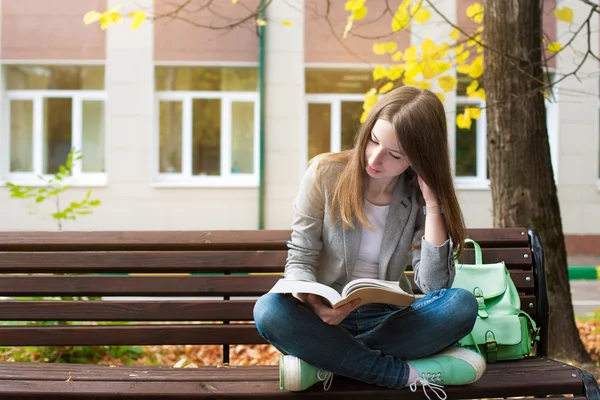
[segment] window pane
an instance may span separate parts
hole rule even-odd
[[[254,151],[254,102],[232,102],[232,138],[231,173],[253,173]]]
[[[182,173],[182,102],[178,101],[160,101],[159,106],[159,116],[160,120],[159,124],[159,173]]]
[[[257,91],[258,85],[258,69],[255,67],[156,67],[155,72],[155,85],[157,91],[177,91],[181,90],[198,91]]]
[[[104,101],[83,101],[82,104],[82,152],[83,156],[82,163],[82,172],[105,172],[105,167],[104,163],[105,157],[105,150],[104,133],[105,129],[104,122]]]
[[[218,99],[193,99],[193,106],[192,150],[192,175],[220,175],[221,124],[221,101]]]
[[[48,174],[53,174],[59,171],[59,167],[65,163],[72,146],[72,98],[45,98],[43,107],[44,111],[43,124],[43,173]]]
[[[367,69],[349,69],[327,68],[307,68],[305,71],[306,93],[355,93],[364,94],[370,89],[373,83],[372,74],[371,70]]]
[[[464,129],[456,128],[456,176],[477,176],[477,125],[474,119],[470,129]],[[463,112],[464,107],[460,106],[456,109],[457,114]]]
[[[331,110],[330,104],[322,104],[312,103],[308,105],[308,160],[319,154],[330,151],[330,132]]]
[[[363,102],[342,102],[341,107],[341,136],[342,141],[341,146],[342,151],[352,148],[356,134],[357,134],[360,127],[360,120],[363,110]]]
[[[55,66],[33,65],[12,65],[5,66],[7,90],[104,90],[104,66]]]
[[[29,100],[11,100],[10,105],[10,172],[33,172],[33,102]]]

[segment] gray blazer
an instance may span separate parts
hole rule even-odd
[[[335,227],[330,220],[330,209],[335,180],[341,170],[341,166],[333,166],[327,169],[328,173],[320,176],[320,180],[316,182],[317,167],[320,160],[316,159],[309,167],[303,177],[298,194],[293,204],[294,213],[291,238],[288,242],[288,255],[284,274],[285,278],[314,281],[330,286],[340,292],[352,275],[359,249],[362,231],[360,225],[356,221],[356,229],[342,229],[340,225]],[[407,262],[413,243],[421,242],[421,248],[412,250],[412,261],[415,283],[425,293],[451,286],[455,273],[451,238],[439,247],[431,244],[424,239],[425,216],[416,199],[420,194],[418,186],[409,182],[404,173],[400,178],[393,194],[383,236],[379,261],[379,279],[397,281],[405,291],[412,293],[411,285],[405,274]]]

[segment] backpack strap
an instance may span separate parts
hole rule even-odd
[[[474,287],[473,294],[478,304],[478,316],[482,318],[486,318],[490,315],[487,312],[482,290],[478,287]]]
[[[491,330],[487,330],[485,337],[485,349],[487,357],[487,361],[490,363],[493,363],[497,361],[497,342],[494,334]]]
[[[529,323],[531,330],[533,334],[532,337],[532,341],[535,342],[539,341],[540,337],[539,335],[540,329],[541,328],[538,328],[536,323],[531,316],[527,313],[521,310],[519,312],[519,316],[522,316],[521,315],[526,317]]]

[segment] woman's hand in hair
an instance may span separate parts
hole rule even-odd
[[[435,206],[439,205],[438,197],[425,182],[419,175],[418,177],[418,182],[419,186],[424,198],[425,202],[428,207]]]
[[[353,311],[360,303],[361,299],[356,299],[336,309],[332,308],[324,302],[323,298],[317,295],[310,294],[306,297],[305,304],[314,311],[316,315],[320,317],[322,321],[330,325],[337,325],[347,317],[351,311]]]

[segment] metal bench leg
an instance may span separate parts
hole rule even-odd
[[[598,383],[593,375],[586,371],[580,369],[580,374],[582,378],[584,385],[584,393],[585,397],[589,400],[600,400],[600,389]]]

